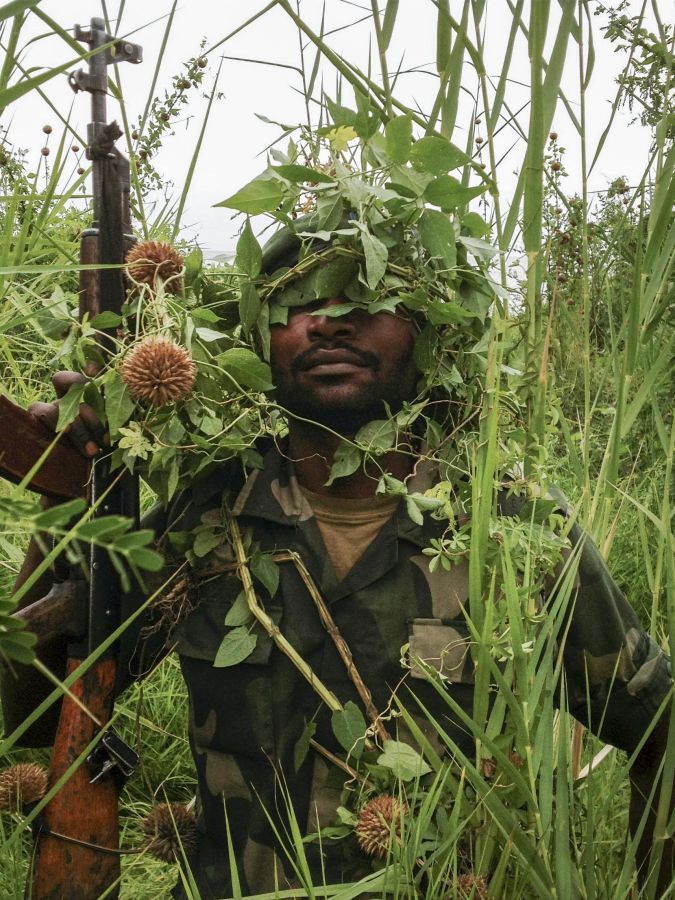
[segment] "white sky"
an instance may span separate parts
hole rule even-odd
[[[212,207],[265,168],[264,148],[278,137],[278,129],[257,119],[255,112],[285,123],[305,121],[304,100],[298,92],[301,78],[293,69],[224,59],[218,88],[225,96],[214,104],[183,219],[186,235],[197,239],[208,257],[232,250],[238,225],[227,210]],[[183,61],[196,54],[203,36],[209,48],[266,5],[259,0],[234,3],[229,0],[183,0],[177,8],[156,91],[162,94]],[[134,121],[144,108],[170,4],[167,0],[148,0],[124,5],[119,33],[135,32],[133,40],[143,45],[145,61],[141,66],[120,65],[129,120]],[[211,85],[222,54],[297,67],[300,41],[294,23],[277,7],[209,55],[210,64],[204,85]],[[402,0],[388,56],[391,69],[424,67],[435,73],[436,8],[431,0]],[[630,113],[621,111],[616,118],[612,133],[592,174],[590,189],[603,190],[611,179],[624,174],[635,184],[645,170],[650,135],[638,125],[629,125]],[[593,20],[596,62],[587,98],[587,154],[592,160],[598,138],[606,126],[616,89],[614,80],[625,60],[600,35],[598,18]],[[50,142],[58,140],[62,126],[54,114],[34,92],[6,110],[3,121],[12,142],[28,148],[36,165],[45,139],[40,129],[47,121],[55,127]],[[207,102],[194,90],[188,120],[179,121],[154,163],[164,178],[179,187],[183,184]],[[485,40],[486,58],[495,63],[488,76],[499,77],[511,15],[506,0],[486,0]],[[561,103],[553,125],[567,151],[564,162],[570,174],[563,184],[567,193],[580,189],[580,138]],[[366,70],[368,63],[370,24],[331,33],[328,42],[342,56]],[[76,22],[87,26],[90,16],[102,14],[97,0],[43,0],[42,9],[66,29]],[[82,134],[89,115],[88,96],[74,97],[63,75],[45,84],[45,93],[66,117],[74,99],[72,123]],[[29,44],[22,58],[23,66],[54,66],[72,58],[72,52],[57,35]],[[512,60],[508,98],[514,112],[526,101],[529,70],[526,40],[520,34]],[[398,98],[429,111],[436,87],[435,77],[420,73],[401,75],[397,89]],[[476,75],[467,63],[464,70],[460,113],[452,140],[463,147],[477,89]],[[326,32],[361,18],[370,11],[370,3],[326,0]],[[578,47],[570,44],[563,85],[573,110],[579,115]],[[507,199],[526,148],[520,140],[501,166],[500,191]],[[323,4],[316,0],[301,0],[301,14],[319,32]],[[335,72],[323,67],[327,94],[335,96]],[[516,139],[512,129],[506,128],[499,143],[505,153]],[[30,19],[26,34],[44,34],[44,24]],[[552,2],[549,50],[560,8]],[[452,15],[461,16],[461,3],[451,0]],[[107,7],[112,19],[119,14],[114,0]],[[306,65],[311,68],[315,51],[309,47]],[[374,78],[379,78],[376,52],[372,64]],[[110,118],[118,115],[115,102],[109,102]],[[523,129],[527,130],[527,112],[519,114]],[[353,107],[351,94],[347,89],[343,101]],[[469,25],[469,36],[475,41],[475,26]]]

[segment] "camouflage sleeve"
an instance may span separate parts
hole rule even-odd
[[[563,651],[566,680],[567,705],[570,713],[603,740],[629,752],[635,749],[672,686],[670,660],[656,642],[644,632],[636,614],[612,578],[597,548],[579,526],[574,525],[569,534],[574,547],[580,546],[577,589]]]

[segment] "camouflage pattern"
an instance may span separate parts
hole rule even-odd
[[[232,568],[232,550],[225,545],[208,557],[208,574],[199,582],[197,606],[177,628],[175,637],[190,701],[190,741],[197,769],[200,845],[188,862],[203,898],[231,896],[227,846],[229,829],[244,895],[298,884],[274,830],[283,834],[287,796],[291,798],[297,820],[310,831],[330,823],[339,798],[340,782],[311,751],[296,771],[293,752],[308,722],[316,722],[315,738],[332,752],[341,753],[330,728],[330,717],[311,688],[260,629],[254,653],[239,665],[214,669],[213,660],[225,633],[224,618],[242,588]],[[468,611],[468,571],[463,567],[431,572],[423,548],[442,531],[442,524],[426,516],[423,526],[412,522],[403,503],[346,577],[338,583],[309,505],[299,488],[291,465],[277,449],[272,449],[239,491],[232,507],[241,527],[265,551],[293,550],[300,555],[329,607],[379,710],[385,710],[395,690],[412,710],[411,690],[465,752],[472,753],[472,738],[451,716],[448,708],[416,666],[405,670],[400,662],[401,647],[443,672],[454,700],[470,715],[473,702],[473,666],[464,611]],[[595,547],[575,528],[572,539],[582,541],[577,594],[563,651],[569,710],[604,739],[628,750],[635,747],[670,686],[669,661],[641,629],[636,616],[612,581]],[[293,563],[280,563],[280,585],[273,598],[258,584],[261,602],[287,638],[339,700],[360,703],[345,668]],[[169,528],[186,531],[211,518],[237,477],[227,471],[198,485],[171,512]],[[323,860],[326,884],[351,879],[369,870],[369,863],[340,854]],[[424,472],[419,472],[410,490],[424,489]],[[173,896],[185,896],[178,886]]]

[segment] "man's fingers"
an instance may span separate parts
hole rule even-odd
[[[93,457],[99,452],[100,446],[92,434],[89,428],[84,422],[80,416],[77,416],[67,428],[68,437],[78,450],[88,457]]]
[[[105,443],[105,436],[103,428],[91,407],[83,403],[80,407],[80,413],[66,429],[70,441],[82,454],[90,458],[96,455]],[[58,402],[49,404],[38,402],[31,405],[28,411],[54,434],[57,429],[59,411]]]
[[[80,373],[71,371],[62,371],[55,373],[52,377],[52,381],[58,398],[65,396],[71,386],[75,384],[83,384],[88,382],[89,380],[86,376]]]
[[[92,407],[87,404],[81,404],[79,410],[79,417],[88,431],[92,439],[101,447],[106,441],[105,429]]]
[[[55,433],[58,420],[58,407],[56,403],[51,403],[35,402],[28,407],[28,411],[33,417],[37,419],[51,431]]]

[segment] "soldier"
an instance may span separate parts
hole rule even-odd
[[[375,494],[379,475],[385,472],[414,491],[425,491],[435,477],[418,463],[419,443],[406,439],[361,468],[327,484],[338,446],[370,421],[394,415],[418,396],[418,373],[413,354],[417,329],[411,316],[395,311],[373,313],[355,307],[342,316],[330,313],[345,297],[331,296],[288,309],[287,323],[271,326],[271,363],[277,403],[288,411],[288,438],[268,444],[261,468],[245,473],[239,465],[226,465],[182,494],[169,510],[151,514],[159,534],[189,531],[202,523],[222,524],[223,505],[230,509],[246,539],[263,551],[296,553],[313,578],[378,712],[384,712],[405,683],[407,705],[413,693],[441,724],[458,748],[470,755],[474,739],[413,661],[423,659],[442,673],[448,692],[469,716],[473,707],[474,671],[469,650],[467,566],[431,571],[423,549],[448,526],[428,518],[415,522],[399,496]],[[227,846],[229,826],[243,892],[257,893],[296,883],[278,839],[284,822],[282,784],[299,823],[308,833],[330,823],[340,798],[324,759],[310,751],[297,767],[294,751],[308,723],[314,722],[316,743],[337,754],[340,749],[330,729],[330,715],[306,680],[261,627],[254,627],[255,648],[242,662],[222,668],[212,666],[227,630],[223,625],[241,590],[231,545],[225,537],[202,571],[191,575],[186,616],[170,627],[189,694],[189,734],[198,778],[199,844],[187,861],[202,898],[231,896]],[[576,594],[564,643],[567,706],[572,714],[606,741],[631,753],[640,744],[671,685],[668,659],[644,631],[589,540],[574,525],[569,536],[573,545],[582,540]],[[256,584],[264,609],[315,674],[342,703],[362,701],[342,656],[322,621],[298,567],[288,561],[278,564],[279,584],[275,592]],[[640,751],[631,774],[631,824],[637,827],[666,746],[667,722],[664,716]],[[330,884],[368,872],[367,861],[328,851],[323,862],[313,850],[316,869]],[[270,242],[262,264],[268,273],[295,262],[301,241],[285,229]],[[70,433],[84,453],[98,452],[101,434],[91,410],[84,408]],[[157,656],[156,634],[125,667],[133,673]],[[33,411],[55,426],[56,404],[40,404]],[[640,848],[641,858],[648,857],[653,817],[651,813]],[[78,375],[62,374],[55,381],[61,395]],[[501,497],[502,512],[513,515],[513,498]],[[408,646],[411,661],[407,669],[401,666],[401,647]],[[26,712],[15,697],[12,718],[19,720]],[[663,884],[668,885],[672,848],[664,865]],[[25,602],[42,594],[45,585],[37,585]],[[58,650],[47,662],[57,670]],[[178,885],[173,896],[186,896]],[[24,575],[36,562],[28,559]]]

